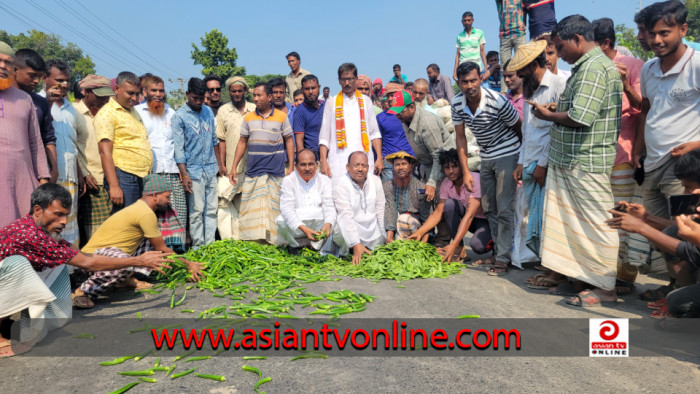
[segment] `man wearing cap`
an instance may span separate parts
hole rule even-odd
[[[232,169],[236,150],[240,137],[241,126],[245,115],[255,110],[255,104],[246,101],[246,97],[249,92],[249,86],[245,78],[237,75],[226,80],[225,87],[229,92],[232,101],[221,106],[216,117],[216,134],[219,141],[219,153],[225,163],[226,174],[230,175],[232,171],[240,183],[244,180],[247,166],[247,153],[245,153],[237,169]],[[221,238],[226,239],[232,238],[239,239],[239,216],[241,200],[240,188],[233,185],[226,178],[220,178],[218,182],[218,197],[217,227]]]
[[[41,137],[37,115],[34,105],[30,96],[21,90],[13,86],[14,58],[14,52],[10,46],[0,40],[0,101],[4,117],[0,123],[0,166],[3,170],[4,176],[0,178],[0,226],[4,226],[29,212],[29,197],[39,184],[49,181],[50,176],[49,169]]]
[[[370,169],[370,174],[380,174],[383,167],[382,146],[381,135],[372,106],[371,99],[356,90],[357,76],[357,67],[351,63],[345,63],[338,67],[338,79],[342,89],[337,95],[330,98],[324,109],[322,125],[319,138],[321,171],[332,179],[334,183],[340,180],[346,171],[347,160],[350,153],[357,151],[364,151],[368,158]],[[372,147],[377,157],[373,159],[372,154]]]
[[[371,83],[371,79],[366,75],[359,75],[357,85],[357,90],[361,93],[371,98],[371,90],[372,88]],[[376,105],[375,106],[373,101],[373,108],[375,115],[377,115],[382,112],[382,109]]]
[[[314,153],[308,149],[301,149],[297,155],[296,167],[294,172],[283,179],[281,188],[280,205],[281,215],[275,219],[278,233],[278,244],[287,243],[292,249],[310,245],[314,249],[320,249],[325,239],[329,236],[336,221],[336,211],[332,194],[332,187],[330,179],[317,171],[318,167]]]
[[[333,198],[337,212],[337,221],[339,225],[334,228],[330,239],[324,246],[321,253],[339,256],[345,256],[352,250],[352,264],[359,265],[364,254],[369,254],[371,250],[385,243],[386,236],[384,216],[385,204],[385,197],[381,180],[369,172],[370,167],[367,156],[364,151],[357,151],[350,154],[346,166],[346,172],[342,175],[338,175],[338,180],[333,185]]]
[[[376,106],[380,106],[379,102],[384,96],[385,92],[384,92],[382,80],[380,78],[376,78],[373,83],[372,85],[371,98],[373,102]]]
[[[413,155],[414,153],[406,137],[401,121],[397,118],[395,114],[387,112],[393,102],[393,94],[401,90],[401,85],[394,83],[388,83],[385,89],[384,97],[381,102],[384,110],[377,115],[377,123],[379,127],[382,138],[382,155],[385,157],[390,154],[402,151]],[[393,179],[392,164],[385,160],[384,163],[384,168],[381,173],[381,177],[382,181],[388,181]]]
[[[192,77],[188,82],[186,95],[187,103],[176,112],[172,119],[172,128],[174,143],[174,157],[180,173],[180,177],[184,190],[189,194],[187,198],[190,234],[192,239],[192,247],[196,249],[215,241],[215,235],[217,224],[217,204],[218,200],[217,183],[217,174],[224,175],[226,171],[222,162],[215,129],[215,120],[212,110],[203,104],[206,87],[202,79]]]
[[[132,256],[138,256],[151,249],[169,254],[175,253],[165,243],[164,239],[158,227],[158,220],[155,213],[166,211],[169,205],[172,191],[168,181],[160,175],[152,174],[144,177],[144,189],[142,197],[133,204],[119,211],[108,218],[81,250],[83,252],[103,256],[119,258],[128,258]],[[150,274],[150,269],[131,269],[127,268],[109,271],[96,271],[75,291],[74,304],[80,308],[92,308],[96,298],[114,285],[126,288],[146,288],[151,286],[147,283],[134,279],[134,271],[146,275]],[[193,280],[197,281],[201,275],[199,263],[189,261],[184,259],[179,259],[186,265],[192,276]]]
[[[0,229],[0,324],[3,328],[0,338],[0,358],[14,355],[20,347],[31,346],[41,340],[48,330],[57,328],[67,323],[73,314],[70,302],[71,285],[65,264],[91,271],[112,270],[133,267],[143,267],[160,271],[169,268],[165,259],[168,255],[160,252],[148,252],[136,257],[116,258],[80,252],[60,237],[71,208],[71,197],[67,190],[58,184],[48,183],[38,187],[31,195],[30,202],[31,210],[21,218]],[[2,336],[12,321],[5,318],[21,311],[26,311],[17,324],[34,329],[21,331],[19,338],[14,337],[11,344]]]
[[[301,83],[303,91],[304,99],[303,103],[299,105],[294,113],[293,128],[297,150],[308,149],[315,153],[317,161],[320,157],[318,142],[325,102],[320,102],[318,99],[319,84],[316,75],[310,74],[304,77]]]
[[[619,237],[616,230],[601,226],[610,216],[609,210],[615,205],[610,182],[610,174],[617,152],[616,144],[620,126],[623,87],[617,67],[596,44],[592,23],[580,15],[572,15],[561,20],[552,31],[551,37],[563,60],[573,65],[572,72],[554,110],[536,103],[532,104],[534,116],[538,119],[553,122],[550,132],[551,139],[548,161],[546,198],[544,208],[545,215],[542,227],[541,257],[542,265],[562,275],[574,278],[595,289],[583,291],[566,302],[579,306],[591,306],[616,301],[615,285]]]
[[[469,191],[474,191],[474,182],[469,171],[466,130],[467,126],[475,137],[480,148],[481,166],[480,180],[482,195],[481,203],[485,214],[488,219],[495,244],[496,255],[474,264],[495,264],[489,271],[489,275],[498,276],[507,274],[511,259],[510,252],[512,245],[514,221],[514,197],[517,184],[511,175],[516,167],[521,144],[521,120],[516,110],[505,97],[496,92],[481,86],[481,79],[479,75],[479,66],[472,62],[461,63],[457,70],[458,82],[461,91],[452,101],[452,120],[455,128],[456,144],[465,177],[464,183]]]
[[[46,70],[46,65],[42,57],[35,51],[31,49],[20,49],[15,53],[14,86],[24,91],[30,95],[35,106],[39,123],[40,131],[51,173],[51,182],[56,182],[58,175],[56,143],[56,137],[52,122],[52,118],[49,104],[46,98],[36,93],[35,91],[41,80]]]
[[[426,199],[424,191],[425,184],[413,176],[413,171],[418,163],[416,157],[404,151],[400,151],[386,156],[386,160],[392,164],[393,170],[393,179],[383,182],[383,188],[386,201],[384,216],[384,223],[387,234],[386,242],[389,243],[398,240],[406,239],[420,228],[430,215],[431,205]],[[426,235],[422,241],[428,241]]]
[[[94,120],[96,115],[115,93],[110,86],[110,80],[103,76],[90,74],[80,81],[80,86],[84,93],[84,98],[78,103],[73,104],[76,111],[84,117],[87,129],[86,138],[78,140],[78,149],[85,158],[85,162],[80,162],[81,169],[86,187],[85,193],[80,199],[78,218],[81,226],[81,244],[85,244],[92,235],[96,232],[99,227],[110,215],[112,207],[108,192],[104,186],[104,174],[100,157],[97,138],[94,126]]]
[[[46,62],[46,71],[44,81],[44,89],[39,94],[46,97],[49,102],[53,125],[57,139],[58,171],[60,172],[56,182],[68,190],[72,197],[73,202],[71,212],[62,235],[65,240],[72,244],[79,244],[78,207],[78,196],[84,194],[85,188],[84,179],[81,169],[86,163],[85,154],[78,149],[78,141],[86,141],[89,134],[84,116],[78,114],[67,98],[70,78],[70,69],[67,63],[59,59],[51,59]]]
[[[139,114],[133,107],[137,105],[141,90],[139,77],[133,73],[125,71],[118,74],[114,87],[115,95],[113,100],[108,101],[97,114],[93,120],[106,182],[105,186],[108,190],[113,207],[113,213],[132,204],[139,199],[143,191],[143,179],[152,169],[153,159],[148,134]]]
[[[306,75],[310,75],[310,72],[300,67],[300,56],[298,52],[294,51],[287,54],[286,58],[291,71],[286,78],[287,91],[286,92],[286,101],[289,103],[293,103],[293,92],[298,89],[302,89],[302,80]]]
[[[161,228],[167,245],[178,251],[184,250],[186,243],[186,234],[184,230],[187,225],[187,202],[184,189],[179,179],[179,170],[175,162],[173,133],[171,120],[175,112],[167,103],[163,79],[154,75],[149,75],[142,82],[142,93],[146,101],[134,107],[141,117],[148,133],[154,159],[152,172],[162,175],[170,185],[172,192],[170,213],[158,219],[162,222],[168,222],[168,229]]]
[[[427,201],[433,201],[439,183],[442,179],[441,167],[439,163],[440,152],[453,148],[454,144],[440,119],[414,103],[411,94],[405,91],[401,91],[394,94],[393,105],[387,112],[395,115],[401,121],[405,135],[417,159],[421,165],[421,180],[426,182],[425,193]]]
[[[427,74],[429,78],[429,88],[430,94],[435,101],[442,99],[446,99],[450,103],[455,94],[449,77],[440,73],[440,69],[438,65],[432,62],[427,68]]]
[[[537,39],[519,47],[513,58],[508,65],[506,72],[516,72],[522,80],[522,91],[525,102],[523,108],[522,129],[523,139],[517,167],[513,174],[514,180],[518,181],[522,180],[528,207],[528,215],[526,244],[539,258],[540,252],[540,239],[542,222],[544,215],[544,206],[545,184],[547,173],[551,122],[538,119],[533,115],[531,103],[546,105],[550,103],[557,102],[565,87],[566,78],[560,75],[555,75],[546,68],[546,57],[545,50],[547,46],[547,41]],[[553,278],[540,276],[532,278],[530,286],[539,289],[555,286],[558,282]]]

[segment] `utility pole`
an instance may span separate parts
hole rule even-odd
[[[183,93],[182,101],[181,105],[184,105],[185,100],[184,95],[185,90],[184,89],[184,79],[182,78],[177,78],[174,80],[169,78],[168,81],[171,83],[179,82],[180,84],[180,89]]]

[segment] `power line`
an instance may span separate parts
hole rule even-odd
[[[0,7],[17,20],[26,25],[31,29],[35,29],[37,27],[48,33],[49,33],[57,37],[61,37],[50,29],[27,17],[23,17],[20,13],[6,5],[0,3]],[[110,66],[116,70],[119,70],[120,68],[93,53],[88,53],[88,50],[83,50],[86,55],[98,60]]]
[[[106,34],[97,26],[93,22],[88,19],[82,19],[77,17],[74,13],[70,13],[73,17],[81,23],[85,23],[88,28],[90,28],[117,46],[121,48],[125,51],[131,56],[135,57],[150,67],[155,71],[160,73],[165,70],[159,68],[148,62],[142,58],[132,53],[131,49],[126,47],[112,37]],[[56,1],[66,9],[72,9],[69,5],[65,3],[61,0]],[[165,77],[169,76],[166,72]]]
[[[134,47],[167,69],[171,70],[173,72],[177,75],[179,71],[174,69],[167,65],[163,63],[158,59],[154,57],[126,37],[117,30],[112,27],[106,22],[94,13],[78,0],[75,0],[77,4],[78,4],[90,14],[99,21],[105,26],[111,30],[121,38],[126,41]]]

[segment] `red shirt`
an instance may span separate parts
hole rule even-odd
[[[36,271],[40,271],[66,263],[76,256],[79,252],[71,248],[71,244],[64,240],[56,241],[48,234],[41,229],[35,222],[31,215],[28,215],[12,222],[0,230],[0,261],[8,257],[15,255],[22,255],[28,259]]]

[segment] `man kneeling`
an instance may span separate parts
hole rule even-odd
[[[331,180],[323,174],[319,173],[314,152],[308,149],[303,149],[297,153],[296,171],[284,178],[282,184],[280,202],[281,215],[276,218],[278,233],[278,244],[286,242],[291,248],[297,248],[309,245],[318,250],[329,235],[336,220],[336,212],[333,200]]]
[[[119,258],[125,258],[138,255],[150,249],[170,254],[175,253],[166,246],[158,225],[156,213],[165,211],[170,203],[171,191],[170,183],[160,175],[152,174],[144,178],[144,189],[142,197],[134,203],[112,215],[101,225],[81,251],[86,253]],[[95,270],[89,278],[75,291],[74,304],[77,308],[93,308],[94,300],[113,286],[118,285],[128,288],[135,288],[140,284],[133,276],[135,271],[146,275],[150,274],[151,269],[138,269]],[[184,259],[180,259],[187,267],[196,282],[201,274],[199,264]]]
[[[43,338],[48,330],[60,327],[68,322],[72,316],[70,280],[65,264],[91,271],[122,269],[129,267],[142,267],[163,272],[162,268],[169,268],[165,259],[168,255],[161,252],[148,252],[139,256],[120,259],[80,252],[72,248],[70,244],[61,238],[61,234],[67,223],[67,219],[71,212],[72,202],[70,193],[60,185],[49,183],[38,187],[31,195],[31,212],[26,216],[16,220],[0,230],[0,324],[2,336],[0,340],[0,357],[12,356],[22,347],[32,346]],[[21,318],[29,321],[28,325],[22,324],[23,329],[19,338],[13,338],[11,349],[8,332],[12,321],[6,318],[22,311]],[[29,333],[24,330],[25,325],[30,327]],[[17,339],[23,346],[17,346]]]
[[[455,149],[440,153],[439,161],[445,176],[439,191],[440,199],[436,208],[427,220],[409,239],[420,240],[442,220],[446,221],[452,240],[450,244],[444,248],[437,250],[444,256],[443,261],[450,262],[456,257],[465,258],[466,254],[463,243],[463,239],[469,230],[472,234],[470,246],[476,254],[485,254],[493,249],[493,242],[488,222],[482,210],[480,200],[479,173],[470,173],[474,179],[474,192],[469,192],[464,184],[464,178],[458,155]]]
[[[333,254],[337,256],[345,256],[351,248],[353,252],[352,264],[359,265],[363,254],[371,254],[370,250],[385,243],[386,236],[384,225],[384,214],[385,198],[380,178],[374,175],[368,175],[369,166],[366,152],[357,151],[349,155],[346,167],[347,173],[334,186],[333,197],[337,212],[337,225],[332,233],[331,238],[323,248],[322,254]]]
[[[418,162],[414,155],[401,151],[386,156],[385,160],[393,165],[393,179],[383,183],[384,194],[386,199],[385,214],[385,228],[387,232],[387,244],[396,240],[406,239],[420,228],[430,215],[431,205],[426,199],[425,184],[413,176],[413,171]],[[421,239],[427,242],[427,234]]]

